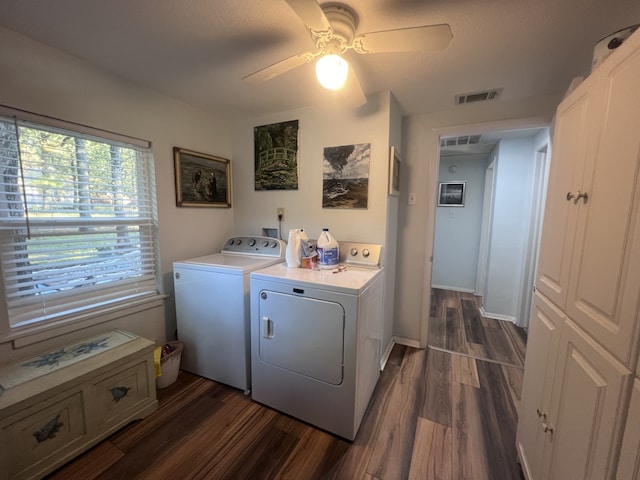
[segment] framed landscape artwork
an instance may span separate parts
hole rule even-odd
[[[255,180],[255,190],[298,190],[298,119],[269,125],[254,127],[254,158]]]
[[[438,206],[451,207],[462,207],[464,206],[466,182],[441,182],[439,185]]]
[[[176,204],[180,207],[220,207],[227,208],[231,207],[231,183],[230,160],[215,156],[196,152],[183,148],[173,147],[176,185]]]

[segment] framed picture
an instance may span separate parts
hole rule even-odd
[[[366,209],[368,204],[368,193],[371,143],[364,144],[354,144],[338,146],[325,147],[323,153],[323,181],[322,208],[355,209],[359,208]]]
[[[255,190],[298,190],[298,184],[298,119],[279,123],[254,127],[254,157],[255,179]]]
[[[401,159],[399,154],[397,150],[393,145],[390,149],[389,170],[389,187],[388,194],[394,196],[398,196],[400,192],[400,179]]]
[[[453,207],[462,207],[464,206],[466,182],[441,182],[439,185],[438,206]]]
[[[176,204],[180,207],[218,207],[227,208],[231,207],[231,183],[230,160],[181,148],[173,147],[176,185]]]

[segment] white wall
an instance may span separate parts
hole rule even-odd
[[[175,207],[174,172],[172,150],[174,145],[229,158],[231,154],[231,128],[227,122],[193,107],[143,89],[132,83],[94,68],[79,60],[0,27],[0,103],[9,106],[151,141],[155,158],[159,224],[159,235],[164,293],[173,293],[171,269],[173,261],[219,250],[227,237],[233,232],[234,209],[189,209]],[[174,307],[170,296],[166,310],[156,308],[119,321],[120,326],[147,337],[164,341],[166,331],[171,336],[175,328]],[[27,350],[12,350],[10,343],[0,344],[0,363],[29,354]],[[50,345],[59,345],[71,340],[70,336],[57,338],[36,348],[40,351]]]
[[[383,92],[369,97],[366,105],[356,110],[316,107],[302,108],[250,119],[237,120],[233,127],[232,140],[234,171],[235,227],[238,234],[262,234],[262,227],[277,228],[276,208],[285,208],[282,236],[286,241],[289,229],[304,227],[310,238],[317,238],[323,227],[328,227],[338,241],[370,242],[383,244],[383,263],[386,269],[385,280],[391,286],[385,290],[385,324],[383,334],[383,349],[390,343],[392,330],[393,280],[395,273],[395,235],[388,235],[395,219],[387,219],[398,199],[389,200],[387,194],[390,136],[400,143],[400,128],[401,120],[395,100],[389,92]],[[255,191],[254,186],[254,127],[290,120],[299,120],[298,155],[299,169],[298,190]],[[368,207],[364,209],[344,209],[322,208],[323,152],[324,147],[371,143]]]
[[[440,160],[438,182],[467,182],[464,207],[436,207],[432,278],[431,287],[467,292],[475,292],[481,232],[483,207],[483,196],[487,161],[467,156],[447,156]],[[450,173],[449,168],[455,164],[456,168],[455,173]]]
[[[437,170],[439,159],[439,135],[469,134],[474,131],[480,132],[505,130],[533,125],[540,126],[548,124],[559,101],[560,95],[540,98],[531,98],[520,101],[488,103],[481,105],[469,105],[456,107],[449,111],[407,117],[403,118],[403,176],[401,180],[401,189],[399,219],[398,263],[394,325],[394,336],[425,346],[427,342],[427,329],[430,305],[431,267],[430,257],[433,251],[435,204],[437,188]],[[407,205],[409,191],[416,193],[416,205]]]
[[[356,241],[376,243],[384,243],[387,202],[386,189],[388,162],[390,107],[391,95],[387,92],[372,97],[366,105],[357,110],[337,110],[333,107],[312,107],[293,110],[267,116],[237,121],[234,125],[232,135],[234,171],[234,185],[236,202],[235,215],[235,227],[238,234],[261,234],[261,227],[275,228],[277,224],[276,208],[281,207],[286,208],[281,237],[286,240],[289,229],[304,227],[310,238],[317,238],[323,227],[328,227],[337,241]],[[299,168],[299,185],[297,190],[285,190],[258,191],[254,190],[254,127],[289,120],[299,120],[298,156]],[[346,209],[322,208],[323,164],[323,149],[327,147],[363,143],[371,143],[368,208],[364,209]]]
[[[483,305],[484,315],[494,318],[515,321],[518,314],[522,280],[524,272],[529,233],[535,154],[533,138],[501,140],[498,146],[495,168],[494,198],[485,289],[483,296]]]

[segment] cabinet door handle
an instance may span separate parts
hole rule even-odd
[[[543,429],[544,433],[548,433],[546,432],[553,434],[554,430],[554,428],[546,423],[543,423]]]
[[[589,196],[587,192],[582,192],[578,190],[576,195],[571,192],[568,192],[566,196],[566,200],[569,201],[574,200],[574,203],[576,203],[581,199],[583,199],[584,203],[587,203]]]
[[[543,418],[544,421],[546,421],[547,414],[539,409],[536,410],[537,415],[539,418]]]
[[[580,192],[578,189],[578,194],[576,198],[576,203],[579,199],[583,199],[584,203],[587,203],[589,197],[587,192]]]

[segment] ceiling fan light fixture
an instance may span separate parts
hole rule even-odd
[[[333,54],[329,54],[323,56],[316,61],[316,75],[319,82],[323,87],[332,90],[338,90],[344,86],[348,74],[349,64],[339,55]]]

